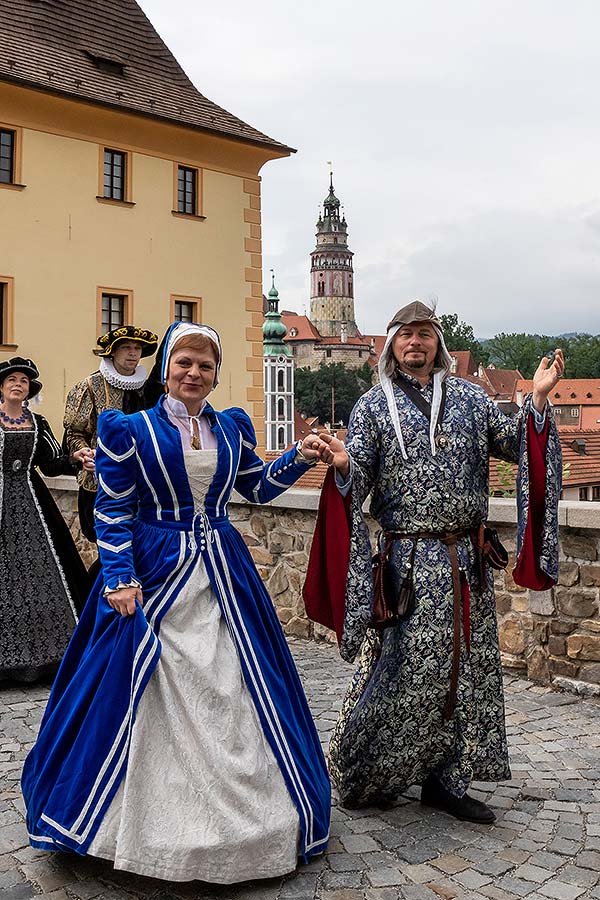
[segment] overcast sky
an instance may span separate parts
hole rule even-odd
[[[393,312],[411,298],[438,296],[440,312],[455,312],[483,338],[502,331],[600,332],[600,4],[595,0],[375,0],[369,2],[257,0],[222,0],[214,5],[194,0],[141,0],[141,5],[200,92],[264,132],[298,150],[291,158],[268,163],[263,169],[263,259],[266,279],[273,266],[283,306],[303,313],[309,302],[309,252],[313,248],[317,211],[329,187],[326,160],[333,160],[335,190],[345,207],[354,259],[356,319],[364,333],[382,333]]]

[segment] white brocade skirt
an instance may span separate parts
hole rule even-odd
[[[115,868],[170,881],[199,880],[224,884],[283,875],[296,867],[299,837],[299,817],[272,751],[264,735],[255,707],[244,681],[236,651],[200,558],[188,582],[163,620],[160,628],[161,657],[139,704],[133,729],[126,775],[88,851],[90,855],[113,860]]]

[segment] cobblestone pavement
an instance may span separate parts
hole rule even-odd
[[[348,811],[333,807],[331,847],[325,856],[284,879],[216,887],[196,882],[178,885],[116,872],[105,862],[68,855],[36,852],[27,845],[19,783],[21,763],[35,735],[49,688],[0,686],[0,900],[29,900],[40,895],[48,900],[125,900],[129,898],[155,898],[159,900],[412,900],[514,900],[525,897],[546,900],[600,900],[600,703],[546,690],[510,675],[506,680],[507,720],[511,746],[513,780],[497,785],[481,785],[473,792],[494,807],[498,819],[494,826],[474,826],[419,806],[417,790],[411,790],[398,806],[387,812],[374,810]],[[336,650],[329,645],[292,641],[293,649],[324,745],[332,729],[351,668],[340,661]]]

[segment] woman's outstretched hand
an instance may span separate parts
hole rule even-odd
[[[106,599],[110,606],[122,616],[127,616],[131,615],[135,612],[136,604],[136,600],[142,603],[142,592],[140,588],[136,587],[127,587],[106,593]]]
[[[321,460],[329,465],[333,465],[339,471],[343,478],[347,477],[350,467],[349,457],[343,442],[334,436],[324,432],[319,435],[320,445],[318,451],[318,455]]]

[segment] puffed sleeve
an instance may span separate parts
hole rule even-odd
[[[73,387],[68,393],[65,408],[63,422],[68,450],[73,453],[80,449],[92,447],[97,424],[96,419],[97,414],[88,380],[84,380]]]
[[[133,584],[140,585],[134,569],[132,543],[132,527],[138,504],[136,446],[129,426],[128,417],[120,411],[107,410],[98,417],[98,435],[96,459],[96,470],[98,489],[94,512],[99,552],[106,591]]]
[[[241,449],[240,462],[234,487],[244,498],[253,503],[266,503],[278,496],[292,485],[309,469],[311,464],[298,459],[295,445],[271,462],[265,464],[255,451],[257,441],[254,427],[247,413],[242,408],[231,408],[224,412],[235,420],[241,436]]]

